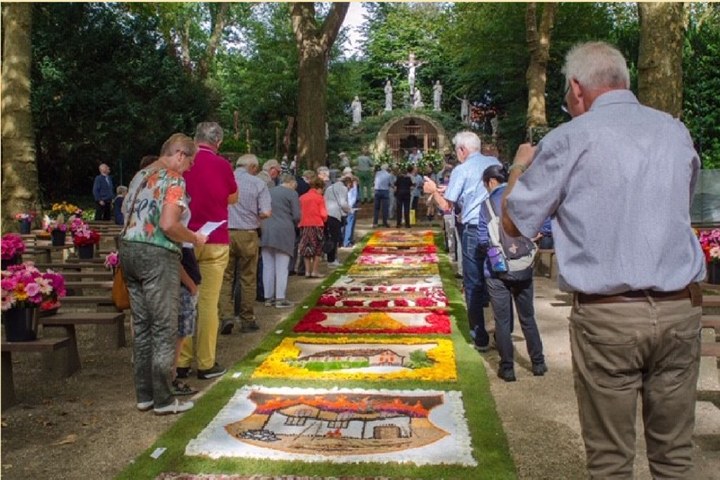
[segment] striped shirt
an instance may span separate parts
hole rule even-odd
[[[265,182],[248,173],[246,169],[242,167],[238,167],[234,172],[235,180],[237,184],[239,193],[238,201],[234,204],[228,206],[228,223],[230,229],[251,230],[259,228],[261,223],[259,215],[262,213],[271,213],[271,199],[268,188]]]

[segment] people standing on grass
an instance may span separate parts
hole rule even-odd
[[[507,382],[516,382],[513,357],[514,358],[512,334],[514,322],[513,307],[514,303],[531,363],[531,370],[534,376],[543,376],[547,371],[543,353],[543,346],[535,317],[533,298],[533,266],[520,271],[508,272],[494,272],[487,260],[484,264],[484,273],[495,323],[494,339],[500,358],[498,377]],[[493,214],[502,219],[501,197],[506,187],[507,175],[502,165],[494,165],[487,168],[483,174],[482,181],[489,194],[489,199],[493,212],[488,211],[488,207],[484,202],[481,208],[484,218],[491,219]],[[481,245],[491,243],[486,231],[479,239]]]
[[[483,309],[488,301],[483,269],[484,257],[479,240],[487,228],[487,221],[481,213],[481,205],[488,196],[488,192],[479,180],[487,167],[500,164],[497,158],[481,155],[481,140],[474,132],[464,131],[457,134],[453,140],[459,164],[453,169],[447,187],[441,189],[430,178],[426,178],[424,189],[426,193],[432,194],[434,199],[442,210],[447,210],[456,205],[461,206],[461,217],[463,226],[462,239],[462,253],[463,283],[471,334],[476,349],[482,352],[488,351],[490,338],[486,329]]]
[[[129,292],[134,332],[134,378],[138,409],[142,411],[153,409],[156,414],[180,413],[194,407],[192,402],[182,403],[172,398],[171,384],[177,334],[180,303],[180,272],[181,242],[188,242],[198,249],[206,243],[207,237],[186,227],[181,220],[183,212],[188,209],[186,186],[182,174],[193,166],[197,147],[192,139],[182,134],[173,134],[163,145],[158,160],[136,174],[129,186],[130,196],[125,208],[126,226],[120,237],[119,255]]]
[[[324,226],[328,216],[323,195],[323,191],[325,187],[325,182],[319,175],[310,182],[311,189],[299,198],[301,214],[300,226],[300,240],[297,254],[303,258],[306,278],[317,278],[322,276],[318,269],[323,252],[322,248],[324,239]]]
[[[284,174],[281,178],[280,185],[270,190],[272,216],[262,221],[261,250],[263,261],[263,277],[265,297],[265,307],[287,308],[293,305],[287,298],[286,294],[290,262],[293,257],[295,246],[296,226],[300,220],[300,208],[298,195],[295,189],[297,183],[292,175]]]
[[[223,375],[227,370],[216,362],[216,349],[219,324],[218,308],[223,276],[229,257],[228,205],[237,202],[237,188],[232,169],[227,160],[217,154],[223,139],[223,130],[216,122],[203,122],[197,125],[195,140],[198,150],[193,169],[183,174],[187,185],[187,193],[192,200],[193,212],[189,225],[190,229],[197,230],[209,221],[224,222],[209,235],[207,243],[194,249],[203,281],[199,287],[198,306],[198,315],[195,332],[195,342],[189,341],[184,342],[177,370],[178,378],[188,378],[193,358],[197,363],[197,378],[202,379],[210,379]]]
[[[637,402],[642,398],[642,416],[650,473],[655,478],[690,478],[692,468],[694,417],[699,363],[702,293],[698,283],[705,277],[705,260],[690,223],[690,207],[701,163],[685,125],[671,115],[641,105],[630,89],[629,71],[620,50],[602,41],[577,44],[567,54],[564,68],[567,108],[573,119],[552,130],[536,147],[522,143],[516,154],[503,200],[504,230],[513,235],[533,236],[548,216],[552,217],[552,232],[559,266],[559,289],[574,294],[569,326],[574,379],[589,478],[632,478],[635,455]]]

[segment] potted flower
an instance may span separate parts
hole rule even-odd
[[[7,341],[29,341],[37,339],[37,319],[38,311],[52,311],[59,307],[59,298],[66,295],[64,277],[50,269],[43,273],[30,262],[24,264],[11,266],[0,272],[1,277],[0,282],[2,301],[1,306]]]
[[[30,234],[32,222],[35,217],[34,213],[26,213],[22,212],[15,215],[15,219],[19,222],[20,226],[20,234]]]
[[[47,231],[51,237],[52,246],[61,246],[65,245],[67,231],[68,227],[65,221],[64,214],[59,214],[55,219],[51,218],[46,214],[43,221],[43,230]]]
[[[711,230],[705,230],[698,233],[698,238],[707,263],[707,270],[708,274],[707,281],[713,284],[720,284],[720,229],[713,229]]]
[[[83,224],[80,226],[75,222],[71,224],[73,239],[73,243],[77,249],[78,257],[82,259],[89,259],[93,258],[95,245],[99,244],[100,236],[98,232],[92,229],[81,220],[79,221]]]
[[[26,248],[21,236],[13,233],[8,233],[0,238],[1,249],[2,269],[5,270],[10,265],[20,264],[22,260],[21,254],[24,253]]]

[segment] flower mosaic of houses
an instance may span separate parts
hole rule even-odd
[[[412,420],[410,416],[394,412],[374,412],[370,413],[350,412],[335,412],[322,410],[316,407],[304,404],[301,404],[274,411],[268,418],[263,429],[284,435],[321,437],[330,436],[340,436],[346,438],[368,439],[391,438],[409,438],[412,433]]]
[[[298,357],[298,361],[341,362],[356,362],[367,361],[370,366],[402,366],[405,361],[405,357],[390,349],[357,349],[355,350],[327,350],[311,354]]]

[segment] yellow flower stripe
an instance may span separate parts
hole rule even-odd
[[[433,231],[429,231],[414,233],[410,233],[390,231],[386,232],[376,231],[367,242],[367,245],[372,246],[377,246],[381,245],[386,247],[391,246],[418,246],[433,245],[434,243]]]
[[[381,381],[394,380],[448,381],[457,380],[457,373],[453,346],[451,340],[445,339],[413,337],[394,339],[371,337],[340,337],[326,338],[304,337],[285,338],[270,354],[267,358],[253,373],[251,378],[284,378],[330,380],[377,380]],[[358,372],[346,373],[327,371],[318,372],[308,370],[302,367],[290,365],[292,361],[298,358],[301,352],[295,345],[296,342],[320,345],[353,344],[398,344],[407,345],[437,343],[437,346],[427,352],[428,358],[435,362],[433,366],[387,373]]]

